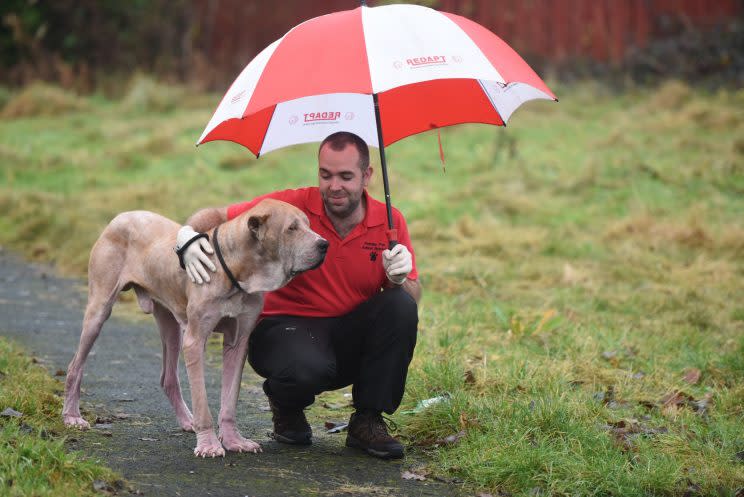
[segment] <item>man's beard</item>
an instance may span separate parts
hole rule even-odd
[[[330,198],[327,194],[323,194],[323,200],[326,210],[331,213],[335,216],[339,218],[345,218],[349,216],[356,210],[359,205],[361,201],[361,195],[356,199],[349,196],[345,197],[348,199],[348,203],[345,207],[341,208],[332,204]]]

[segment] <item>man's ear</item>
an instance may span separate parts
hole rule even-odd
[[[253,215],[249,217],[248,222],[248,226],[251,233],[254,238],[258,240],[262,240],[264,238],[266,230],[266,222],[270,214],[265,214],[263,215]]]

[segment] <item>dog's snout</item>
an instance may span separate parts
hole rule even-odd
[[[324,253],[327,252],[328,246],[329,246],[329,242],[325,239],[321,239],[317,241],[317,246],[320,251]]]

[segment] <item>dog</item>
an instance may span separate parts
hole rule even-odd
[[[193,453],[202,457],[224,456],[225,450],[240,452],[260,452],[260,445],[241,436],[236,425],[236,409],[242,373],[248,349],[249,336],[263,307],[263,293],[283,287],[297,274],[318,267],[325,257],[329,243],[310,229],[307,216],[295,206],[277,200],[265,199],[253,208],[207,233],[218,255],[224,260],[214,262],[220,267],[209,284],[197,285],[191,282],[172,252],[180,225],[160,215],[146,211],[125,212],[116,216],[104,230],[92,248],[88,266],[89,289],[79,346],[67,370],[63,416],[65,425],[86,429],[90,426],[81,416],[79,409],[80,389],[85,361],[120,292],[134,288],[140,308],[146,313],[152,313],[158,325],[163,346],[161,385],[174,409],[179,424],[183,430],[196,432],[197,443]],[[207,400],[204,376],[204,353],[207,339],[212,331],[223,332],[223,362],[219,436],[215,432]],[[192,396],[193,416],[183,399],[178,377],[178,357],[182,347]]]

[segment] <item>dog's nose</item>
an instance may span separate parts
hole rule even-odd
[[[328,246],[329,246],[329,242],[325,239],[321,239],[317,242],[317,246],[320,251],[324,253],[327,252]]]

